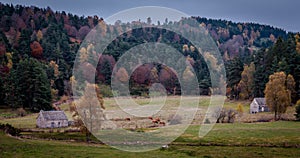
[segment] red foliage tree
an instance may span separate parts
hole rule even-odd
[[[67,24],[65,24],[64,27],[66,30],[68,35],[72,37],[76,37],[77,33],[77,31],[75,27],[73,26],[71,26]]]
[[[165,87],[168,92],[173,92],[175,87],[176,87],[176,81],[175,83],[176,79],[178,81],[176,74],[173,70],[165,66],[164,65],[160,71],[159,76],[159,80],[161,84]]]
[[[139,84],[144,84],[148,85],[150,81],[151,75],[151,70],[153,69],[154,65],[152,64],[145,64],[140,66],[132,73],[131,78],[132,79],[134,83]]]
[[[36,58],[41,58],[42,57],[43,49],[39,42],[35,41],[34,42],[30,44],[31,52],[32,50],[31,55]]]
[[[97,79],[98,81],[103,83],[108,82],[110,82],[106,80],[109,80],[111,78],[113,67],[114,67],[116,62],[114,58],[112,57],[114,56],[108,55],[101,55],[101,57],[99,59],[97,67]]]
[[[80,28],[78,32],[77,37],[78,39],[83,40],[88,33],[90,32],[90,28],[88,26],[84,26]]]

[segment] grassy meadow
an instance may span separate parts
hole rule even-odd
[[[121,151],[101,143],[92,137],[92,143],[85,143],[85,134],[76,132],[64,132],[65,129],[46,130],[42,132],[23,131],[20,138],[16,138],[0,133],[0,157],[110,157],[168,157],[298,157],[300,154],[300,122],[292,121],[262,122],[246,123],[240,119],[259,119],[262,117],[272,117],[273,113],[263,113],[255,115],[248,114],[249,106],[250,102],[236,102],[226,101],[223,107],[228,108],[236,109],[238,104],[242,104],[244,111],[242,118],[237,118],[235,123],[228,123],[216,124],[210,132],[203,138],[198,137],[200,125],[196,123],[192,123],[188,129],[165,149],[160,149],[147,152],[140,152],[136,153]],[[26,129],[37,129],[35,128],[37,114],[29,114],[24,117],[6,118],[1,116],[0,123],[8,123],[17,128]],[[111,98],[105,98],[105,104],[108,110],[117,110],[117,103]],[[175,99],[170,98],[166,103],[167,108],[172,108],[171,106],[179,102]],[[65,111],[70,120],[72,115],[69,111],[69,106],[66,104],[60,107]],[[138,103],[147,104],[148,99],[138,98],[134,100]],[[285,115],[291,117],[293,114],[293,107],[290,107]],[[199,107],[208,105],[209,99],[205,98]],[[2,111],[0,112],[9,115],[10,111]],[[148,132],[146,128],[143,132]]]

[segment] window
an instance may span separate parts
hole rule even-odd
[[[55,124],[54,122],[51,122],[51,128],[54,128]]]
[[[60,122],[58,122],[58,127],[60,127]]]

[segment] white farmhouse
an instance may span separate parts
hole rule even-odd
[[[54,128],[67,127],[68,125],[68,119],[64,112],[62,111],[45,111],[41,110],[37,118],[37,127],[40,128]]]
[[[252,114],[260,112],[268,112],[269,110],[268,105],[267,107],[265,98],[254,98],[251,104],[250,105],[250,113]]]

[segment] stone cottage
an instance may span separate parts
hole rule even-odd
[[[265,98],[254,98],[251,104],[250,105],[250,113],[252,114],[260,112],[268,112],[269,110],[268,105],[267,107]]]
[[[37,127],[40,128],[54,128],[67,127],[68,125],[68,119],[64,112],[65,111],[45,111],[41,110],[37,118]]]

